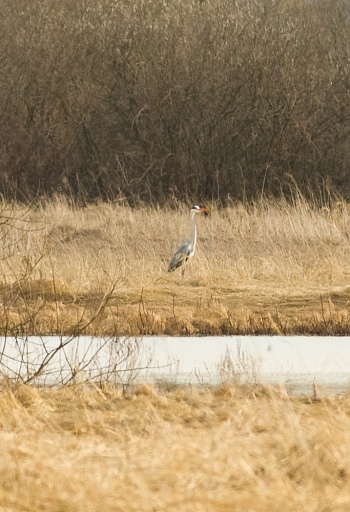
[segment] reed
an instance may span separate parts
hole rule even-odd
[[[282,389],[255,387],[241,389],[232,385],[200,392],[177,388],[167,391],[143,385],[128,395],[122,395],[115,389],[76,385],[57,389],[41,389],[20,385],[12,387],[3,383],[0,399],[0,439],[2,447],[0,455],[0,510],[113,511],[221,511],[242,510],[271,511],[320,510],[344,511],[350,508],[348,462],[350,454],[349,396],[335,397],[319,400],[291,397]]]
[[[87,333],[107,335],[165,334],[302,333],[346,334],[349,330],[350,264],[348,259],[350,211],[346,202],[338,200],[320,208],[298,196],[292,204],[283,199],[276,201],[263,200],[249,205],[235,204],[225,208],[209,205],[210,216],[197,218],[198,238],[197,251],[182,279],[181,272],[167,273],[167,268],[172,252],[189,234],[189,207],[181,203],[160,209],[142,206],[134,208],[120,204],[104,203],[80,207],[60,197],[36,206],[2,205],[0,264],[1,288],[0,330],[8,334]]]

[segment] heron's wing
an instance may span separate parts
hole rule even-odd
[[[190,253],[191,253],[192,245],[190,240],[188,240],[177,249],[172,258],[169,265],[168,271],[171,272],[183,264],[185,260],[189,257]]]

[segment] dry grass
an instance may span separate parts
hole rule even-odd
[[[142,385],[124,394],[114,385],[83,384],[52,389],[0,383],[0,511],[149,511],[156,512],[293,511],[342,512],[350,509],[348,460],[350,456],[350,397],[346,396],[318,398],[289,396],[284,389],[226,383],[220,387],[204,390]],[[125,333],[166,332],[170,333],[227,332],[347,332],[349,323],[347,302],[349,269],[348,248],[349,209],[343,202],[329,209],[314,209],[301,199],[294,207],[282,202],[218,209],[212,206],[209,218],[198,217],[199,248],[183,280],[180,273],[169,274],[165,271],[173,248],[188,235],[188,210],[182,205],[178,210],[136,209],[108,204],[76,208],[59,199],[38,208],[3,207],[1,231],[2,310],[0,320],[3,332],[61,332]]]
[[[0,509],[6,511],[126,511],[197,512],[250,511],[263,512],[296,511],[350,511],[349,485],[350,429],[350,396],[328,398],[321,401],[289,397],[284,391],[265,388],[240,389],[228,386],[201,392],[176,389],[165,393],[144,385],[127,397],[112,389],[97,389],[85,386],[37,390],[28,386],[4,387],[0,395],[0,464]]]
[[[166,334],[293,333],[348,333],[350,325],[349,313],[350,277],[349,242],[350,210],[347,204],[341,201],[328,208],[315,208],[300,197],[292,206],[282,200],[278,202],[263,201],[248,207],[237,205],[222,209],[212,206],[210,216],[197,218],[199,239],[196,253],[183,279],[180,272],[167,274],[167,265],[173,251],[189,234],[189,209],[182,204],[177,209],[131,208],[122,205],[100,204],[81,208],[71,206],[60,197],[39,207],[21,208],[4,205],[1,217],[9,220],[1,226],[1,255],[0,266],[2,306],[0,310],[0,327],[3,332],[50,333],[88,332],[96,334]]]

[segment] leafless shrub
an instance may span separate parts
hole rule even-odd
[[[348,196],[350,189],[347,166],[350,150],[348,141],[350,110],[348,96],[350,37],[349,6],[344,0],[309,2],[305,0],[265,0],[200,2],[196,0],[116,2],[87,0],[83,3],[39,1],[30,4],[20,0],[14,5],[3,2],[0,44],[1,72],[0,127],[2,176],[0,190],[7,197],[30,198],[59,192],[86,202],[98,198],[119,198],[134,204],[140,201],[161,202],[170,197],[202,197],[226,200],[228,196],[243,199],[262,194],[275,195],[288,192],[291,180],[317,191],[320,183],[332,183]]]
[[[52,386],[86,382],[92,382],[102,385],[107,383],[126,386],[134,382],[140,370],[145,370],[151,363],[150,357],[142,353],[142,341],[137,339],[121,338],[109,338],[77,337],[73,336],[63,337],[33,337],[29,338],[11,337],[0,339],[0,374],[2,378],[14,382],[20,382],[28,384]]]

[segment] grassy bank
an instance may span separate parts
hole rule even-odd
[[[222,209],[209,204],[210,216],[197,218],[198,236],[197,250],[183,278],[180,271],[167,273],[168,262],[177,245],[189,236],[189,208],[183,205],[161,209],[142,207],[134,209],[122,205],[106,203],[80,208],[59,198],[40,206],[26,207],[4,204],[1,209],[0,290],[0,332],[8,334],[88,333],[109,335],[164,334],[251,334],[273,333],[346,334],[350,332],[349,302],[350,292],[349,279],[350,275],[349,242],[350,209],[344,201],[334,202],[332,207],[317,208],[298,197],[292,206],[284,201],[273,202],[263,201],[249,206],[235,205]]]
[[[342,511],[350,509],[348,460],[350,455],[349,422],[350,401],[348,396],[329,398],[319,401],[289,397],[282,391],[261,388],[243,389],[228,386],[200,393],[178,389],[163,391],[143,386],[130,395],[123,396],[113,389],[96,389],[85,386],[68,387],[57,390],[39,390],[27,386],[5,387],[0,395],[0,439],[1,445],[0,510],[87,511],[103,510],[116,511],[253,511]]]

